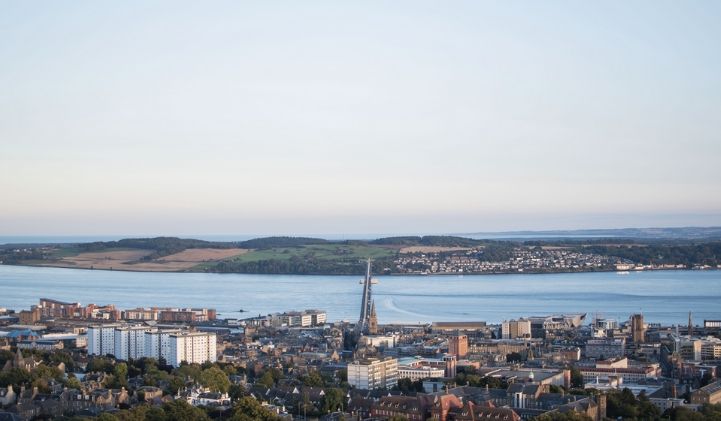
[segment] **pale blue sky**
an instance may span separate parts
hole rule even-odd
[[[721,224],[721,1],[515,2],[354,2],[10,1],[0,2],[0,234],[375,233],[390,233]]]

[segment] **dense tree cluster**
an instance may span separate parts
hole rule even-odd
[[[392,390],[397,390],[405,393],[416,392],[423,392],[424,390],[423,385],[423,381],[421,380],[412,381],[410,378],[399,378],[397,384]]]
[[[487,243],[487,240],[478,240],[469,238],[452,236],[401,236],[397,237],[390,237],[382,238],[370,241],[369,244],[384,245],[418,246],[452,247],[473,247]]]
[[[592,421],[592,418],[584,414],[572,411],[566,412],[550,412],[533,418],[534,421]]]
[[[593,245],[579,248],[578,251],[618,257],[642,264],[682,264],[688,267],[695,265],[708,265],[715,266],[721,263],[721,242],[711,242],[700,244],[682,244],[678,245],[648,244],[632,246],[622,245]]]
[[[584,386],[584,381],[583,376],[579,369],[576,367],[572,367],[571,370],[571,387],[574,388],[583,388]]]
[[[721,421],[721,404],[717,404],[713,405],[703,405],[698,412],[684,407],[679,407],[668,410],[663,414],[663,418],[673,421]]]
[[[324,239],[303,237],[298,237],[278,236],[276,237],[270,237],[258,238],[240,242],[238,246],[243,248],[264,250],[272,248],[295,247],[307,245],[327,244],[329,241]]]
[[[230,410],[220,413],[210,408],[194,407],[182,400],[178,400],[166,403],[161,406],[141,405],[132,408],[110,413],[103,413],[93,420],[98,421],[208,421],[217,418],[233,421],[280,421],[279,417],[263,406],[253,397],[245,396],[238,399]],[[87,417],[79,418],[70,416],[61,418],[66,421],[72,421],[89,420]]]
[[[504,389],[508,388],[508,383],[504,380],[494,377],[490,377],[479,374],[477,370],[472,368],[465,368],[464,370],[458,373],[454,379],[454,383],[460,386],[487,387],[498,389]]]
[[[621,391],[613,391],[607,394],[607,417],[612,418],[620,418],[630,420],[649,420],[658,419],[661,414],[657,406],[651,403],[643,391],[637,399],[629,389],[625,388]]]
[[[231,260],[221,261],[206,270],[210,272],[229,273],[287,274],[309,274],[332,275],[356,275],[364,273],[366,269],[366,263],[356,258],[319,259],[319,258],[294,256],[288,259],[273,259],[253,261],[235,261]],[[390,267],[393,262],[391,258],[374,259],[374,267]]]

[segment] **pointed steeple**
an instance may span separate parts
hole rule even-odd
[[[371,304],[370,317],[369,316],[368,329],[368,333],[371,335],[376,335],[378,332],[377,318],[374,300],[373,300]]]

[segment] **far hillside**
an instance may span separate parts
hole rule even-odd
[[[668,239],[606,238],[580,238],[485,240],[454,236],[431,235],[386,237],[370,240],[332,240],[308,237],[276,236],[233,242],[222,242],[172,237],[138,238],[78,244],[49,244],[26,247],[8,245],[0,248],[0,264],[16,264],[91,269],[142,271],[180,271],[228,273],[344,275],[359,275],[365,272],[365,259],[373,258],[373,272],[379,274],[436,273],[498,273],[615,270],[619,262],[625,267],[647,266],[652,269],[675,268],[700,269],[721,267],[721,241],[673,238]]]

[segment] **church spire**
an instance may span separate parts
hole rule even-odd
[[[375,304],[374,299],[371,304],[370,317],[369,316],[368,327],[368,333],[371,335],[376,335],[378,331],[377,317],[376,312]]]

